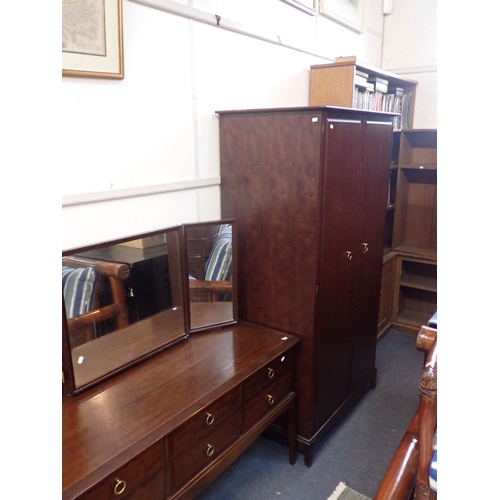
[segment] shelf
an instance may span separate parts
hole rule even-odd
[[[415,258],[399,257],[401,262],[400,267],[400,286],[412,289],[427,291],[437,293],[437,265],[433,262],[423,260]],[[430,301],[434,299],[432,295]]]
[[[425,129],[416,129],[414,130],[405,130],[401,132],[400,147],[399,165],[414,164],[437,164],[437,131],[434,129],[423,130]]]
[[[437,279],[431,277],[412,275],[406,275],[401,278],[400,286],[435,292],[437,292]]]
[[[422,325],[426,325],[434,313],[430,313],[407,309],[400,311],[397,317],[397,322],[406,325],[410,325],[419,329]],[[395,326],[398,323],[394,322]]]
[[[437,170],[437,164],[435,163],[425,164],[419,163],[415,163],[417,164],[406,164],[400,165],[400,168],[404,170]]]
[[[397,182],[396,207],[396,214],[394,224],[394,239],[393,243],[395,247],[405,246],[437,248],[437,169],[406,169],[400,168]]]
[[[435,262],[437,261],[437,250],[436,246],[418,245],[404,244],[392,249],[399,255],[403,257],[418,258],[427,260]]]

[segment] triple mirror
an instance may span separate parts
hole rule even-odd
[[[63,336],[63,395],[76,394],[168,347],[188,338],[189,334],[237,322],[234,221],[219,221],[215,222],[189,224],[62,252]]]

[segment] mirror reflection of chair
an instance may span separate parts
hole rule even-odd
[[[232,224],[223,224],[215,226],[209,226],[195,229],[201,229],[204,233],[198,233],[191,229],[188,238],[188,247],[196,250],[189,253],[190,271],[189,287],[191,301],[200,302],[232,301]],[[210,247],[206,243],[210,241]]]
[[[71,256],[62,257],[62,287],[71,346],[75,347],[96,338],[99,326],[101,335],[118,328],[123,328],[129,324],[129,319],[124,280],[130,276],[130,268],[125,264],[107,262]]]

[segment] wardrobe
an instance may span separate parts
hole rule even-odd
[[[375,358],[383,250],[384,227],[387,204],[394,114],[327,106],[291,108],[217,111],[220,128],[221,214],[223,218],[236,218],[239,229],[239,318],[300,336],[294,371],[297,400],[297,447],[304,455],[306,465],[312,465],[314,448],[376,381]],[[286,426],[277,420],[270,434],[285,441]]]

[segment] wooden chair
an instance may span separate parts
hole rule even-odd
[[[78,316],[66,319],[72,347],[82,344],[95,338],[95,325],[108,320],[115,320],[117,329],[125,327],[129,324],[129,317],[124,280],[130,276],[130,267],[125,264],[102,261],[73,256],[62,257],[62,265],[71,268],[84,268],[88,267],[94,269],[97,278],[95,299],[92,310]],[[107,288],[110,293],[110,303],[103,304],[102,293]]]
[[[200,233],[190,232],[188,239],[188,253],[190,261],[190,276],[195,279],[189,279],[190,301],[195,302],[214,302],[227,299],[232,296],[233,289],[232,282],[232,230],[230,226],[225,225],[209,226],[205,228],[196,228],[204,231]]]
[[[420,381],[420,398],[419,407],[406,432],[390,464],[373,500],[437,500],[437,493],[429,487],[429,469],[433,453],[433,443],[437,425],[437,329],[423,325],[417,337],[417,349],[426,353],[424,368]]]

